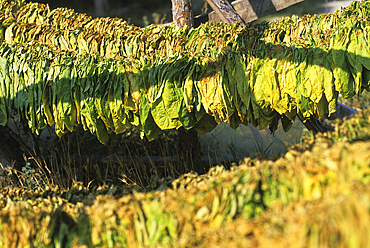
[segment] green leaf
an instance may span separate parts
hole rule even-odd
[[[217,122],[215,121],[214,117],[211,116],[207,114],[205,114],[194,127],[195,129],[200,135],[205,134],[211,131],[217,126]]]
[[[6,58],[0,57],[0,73],[1,71],[0,78],[0,125],[4,125],[3,126],[7,123],[9,114],[8,110],[10,106],[7,106],[7,104],[9,96],[7,88],[7,84],[11,83],[10,82],[9,75],[8,66]]]
[[[359,94],[361,93],[362,75],[362,68],[363,68],[360,57],[364,55],[360,53],[362,49],[361,46],[361,40],[360,38],[362,31],[361,29],[356,29],[354,26],[350,32],[349,31],[348,37],[349,41],[346,53],[345,54],[348,60],[350,66],[349,67],[349,71],[351,72],[354,79],[355,85],[355,94]]]
[[[72,92],[71,83],[71,74],[72,64],[70,61],[67,65],[66,63],[64,68],[63,68],[58,81],[56,83],[56,89],[55,93],[57,98],[57,106],[56,106],[58,113],[58,119],[60,118],[59,126],[58,123],[57,124],[61,130],[63,130],[62,125],[65,125],[70,132],[74,131],[74,126],[77,125],[76,116]]]
[[[145,96],[144,92],[142,89],[141,94],[142,96],[140,100],[139,107],[140,122],[143,133],[144,132],[148,139],[150,141],[157,137],[158,135],[162,133],[162,131],[156,124],[151,113],[149,103],[146,97]]]
[[[107,63],[100,63],[97,68],[98,72],[98,78],[94,93],[95,103],[98,114],[101,119],[104,123],[108,132],[110,132],[115,129],[109,105],[108,98],[108,92],[109,86],[113,83],[113,79],[110,75],[112,74],[113,70],[112,66],[112,61],[108,61]]]
[[[127,129],[131,127],[131,123],[130,123],[126,114],[126,111],[123,104],[122,93],[123,90],[122,87],[121,81],[119,80],[120,76],[115,73],[113,73],[114,78],[111,78],[111,82],[108,91],[108,102],[113,123],[114,127],[114,132],[118,134],[123,132]]]
[[[189,61],[190,66],[187,69],[187,73],[186,77],[184,81],[183,88],[183,93],[184,91],[183,97],[187,108],[189,112],[193,111],[194,107],[196,91],[194,83],[194,73],[196,68],[196,64],[192,61]]]
[[[346,31],[343,29],[339,29],[337,34],[332,37],[334,37],[333,44],[331,48],[330,53],[332,56],[332,64],[334,79],[335,89],[342,94],[343,98],[347,99],[351,97],[355,94],[354,89],[355,91],[355,82],[349,68],[351,66],[348,63],[346,55],[347,45],[348,42],[346,38]]]
[[[165,130],[177,128],[181,126],[181,124],[178,120],[174,118],[174,119],[170,117],[166,110],[162,96],[161,96],[154,102],[148,104],[151,108],[151,113],[155,122],[157,125],[161,130]]]

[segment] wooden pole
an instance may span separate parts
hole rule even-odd
[[[226,0],[206,0],[207,2],[215,12],[221,20],[222,22],[231,24],[235,22],[239,22],[244,24],[243,20],[234,9],[230,3]]]
[[[197,165],[199,161],[200,153],[200,147],[199,142],[198,135],[197,131],[193,128],[187,130],[183,127],[181,127],[177,130],[178,132],[178,143],[179,155],[180,159],[186,167],[187,170],[197,170]],[[192,0],[172,0],[172,8],[173,20],[179,27],[183,27],[185,25],[192,27],[194,26],[194,20],[192,6]]]
[[[237,0],[232,2],[231,3],[232,9],[239,15],[242,20],[246,23],[256,20],[262,17],[275,12],[281,10],[290,6],[299,3],[305,0]],[[194,18],[194,24],[197,28],[201,23],[209,21],[215,23],[224,21],[216,11],[214,11],[198,16]],[[227,1],[211,0],[207,0],[207,2],[214,2],[214,4],[220,6],[214,8],[221,8],[222,10],[221,2],[228,3]],[[229,6],[225,8],[230,8]]]
[[[173,21],[180,27],[186,25],[190,27],[193,27],[194,20],[193,16],[192,5],[192,0],[172,0],[172,7]]]

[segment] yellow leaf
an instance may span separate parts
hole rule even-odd
[[[81,32],[78,36],[77,41],[79,50],[79,54],[80,53],[88,52],[89,50],[87,43],[84,38],[84,34]]]
[[[5,32],[5,40],[8,44],[12,44],[13,42],[13,30],[12,30],[15,25],[15,23],[14,23],[8,27]]]

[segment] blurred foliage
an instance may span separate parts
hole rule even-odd
[[[327,11],[327,8],[324,7],[324,5],[329,3],[336,2],[342,2],[339,0],[304,0],[304,1],[291,6],[287,8],[281,10],[274,13],[261,18],[254,22],[270,21],[274,19],[293,15],[302,16],[308,14],[312,15],[316,14],[320,14]]]
[[[52,187],[30,189],[13,187],[3,187],[0,191],[0,246],[5,247],[144,247],[221,247],[227,244],[230,247],[322,247],[367,247],[370,243],[370,161],[369,148],[370,110],[366,110],[355,117],[337,124],[334,134],[320,134],[314,137],[305,137],[302,145],[293,146],[287,154],[274,160],[263,160],[247,158],[242,164],[227,170],[220,166],[212,168],[207,174],[199,175],[192,173],[186,174],[175,180],[170,177],[153,180],[146,188],[133,185],[91,186],[86,187],[78,183],[68,190]],[[2,175],[2,181],[9,178],[5,170]]]

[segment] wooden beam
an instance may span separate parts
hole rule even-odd
[[[230,23],[238,22],[242,22],[243,24],[243,20],[241,18],[228,1],[224,0],[206,0],[207,2],[221,20],[222,22],[232,24]]]
[[[238,0],[231,3],[231,4],[235,10],[244,21],[246,23],[256,20],[262,17],[275,12],[283,9],[300,2],[305,0]],[[213,11],[208,13],[195,17],[194,22],[194,26],[196,27],[205,22],[210,21],[215,23],[224,21]]]

